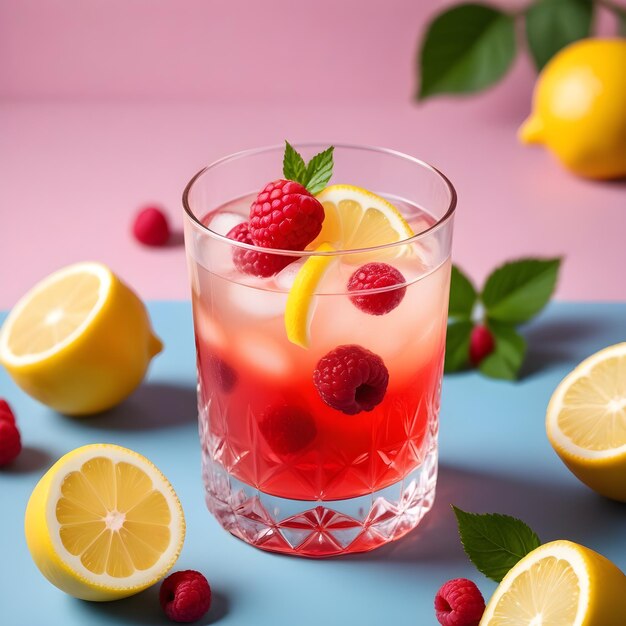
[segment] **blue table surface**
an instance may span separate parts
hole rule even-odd
[[[170,479],[183,504],[187,520],[187,538],[176,569],[198,568],[208,577],[214,592],[214,605],[202,623],[229,626],[376,624],[419,626],[436,625],[432,600],[439,586],[449,578],[465,576],[475,580],[487,598],[496,586],[472,568],[461,548],[450,503],[474,512],[500,512],[522,517],[546,541],[564,537],[602,552],[626,571],[626,506],[601,498],[579,483],[556,457],[545,436],[544,419],[547,402],[557,383],[575,364],[596,350],[626,338],[626,303],[553,303],[523,331],[530,345],[521,380],[515,383],[488,380],[473,372],[445,376],[440,431],[441,462],[436,504],[419,528],[400,541],[370,553],[326,560],[309,560],[270,554],[254,549],[223,531],[205,508],[200,475],[200,454],[196,428],[195,362],[190,305],[183,302],[154,302],[149,305],[154,326],[167,348],[152,364],[147,380],[124,404],[106,414],[79,420],[61,416],[27,397],[0,370],[0,396],[6,397],[16,410],[25,448],[15,465],[0,472],[0,623],[4,626],[66,626],[90,624],[169,624],[157,603],[158,585],[132,598],[110,603],[91,603],[73,599],[54,588],[40,575],[29,556],[23,533],[23,513],[31,490],[48,467],[65,452],[86,443],[111,442],[132,448],[152,459]]]

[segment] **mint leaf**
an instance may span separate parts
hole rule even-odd
[[[513,16],[487,5],[469,3],[456,6],[438,15],[429,26],[420,51],[418,62],[421,78],[418,99],[423,99],[440,93],[467,93],[481,90],[497,82],[508,70],[515,56],[516,50],[515,26]]]
[[[481,296],[482,301],[486,309],[488,319],[516,324],[528,321],[538,313],[548,302],[555,288],[561,260],[557,258],[548,260],[532,259],[524,259],[507,263],[497,269],[488,277]]]
[[[332,176],[333,164],[333,146],[314,156],[307,165],[302,157],[293,147],[289,142],[285,141],[285,151],[283,161],[283,174],[285,178],[302,184],[311,194],[315,195],[324,188]]]
[[[297,182],[306,186],[307,176],[307,168],[301,155],[285,140],[285,151],[283,161],[283,174],[285,179]]]
[[[332,146],[326,150],[314,156],[307,165],[306,172],[306,181],[304,185],[310,193],[314,195],[320,192],[326,185],[332,176],[333,164],[333,155],[334,147]]]
[[[498,514],[479,514],[469,513],[453,506],[457,521],[462,544],[466,553],[477,569],[490,579],[499,582],[516,563],[533,550],[540,546],[541,542],[536,534],[524,522],[511,516]]]
[[[446,347],[445,352],[444,371],[447,373],[459,371],[467,368],[469,364],[469,357],[470,337],[473,326],[472,322],[468,320],[450,323],[447,328]]]
[[[526,15],[526,36],[531,54],[538,70],[541,70],[557,51],[574,41],[587,37],[591,31],[593,8],[593,0],[539,0],[529,6]]]
[[[454,264],[451,271],[450,297],[449,306],[449,318],[456,318],[467,319],[471,318],[472,312],[477,299],[477,293],[475,288],[467,276]]]
[[[480,371],[485,375],[492,378],[510,380],[516,380],[526,352],[526,341],[511,325],[489,321],[488,326],[494,336],[495,342],[494,351],[482,360],[479,365]]]

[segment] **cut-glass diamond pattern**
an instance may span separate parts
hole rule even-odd
[[[230,426],[229,406],[210,394],[199,393],[200,433],[207,504],[220,523],[231,533],[249,543],[266,550],[313,557],[321,557],[369,550],[401,537],[415,527],[433,504],[437,472],[437,440],[440,385],[436,385],[432,395],[420,397],[418,404],[399,401],[390,407],[378,426],[372,427],[370,447],[350,454],[337,443],[323,456],[316,448],[290,459],[265,458],[249,445],[259,437],[253,415],[246,416],[246,430],[237,432]],[[301,486],[304,494],[315,494],[311,499],[299,500],[267,494],[267,486],[279,485],[286,480]],[[328,499],[328,494],[340,491],[347,475],[357,497]],[[391,419],[401,420],[402,430],[391,437],[389,426]]]

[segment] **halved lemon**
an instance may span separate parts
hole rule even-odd
[[[315,197],[324,205],[325,217],[320,234],[306,249],[318,251],[345,250],[355,250],[393,244],[413,236],[413,231],[397,209],[385,199],[367,190],[355,186],[339,184],[327,187]],[[289,341],[304,348],[308,348],[310,341],[310,324],[315,297],[315,291],[333,258],[311,256],[302,266],[290,290],[285,311],[285,327]],[[358,265],[371,261],[384,261],[410,253],[410,246],[393,246],[387,249],[341,256],[341,262]]]
[[[583,361],[559,384],[550,401],[547,411],[546,423],[547,435],[554,449],[566,465],[580,480],[599,493],[613,499],[626,501],[626,342],[603,349]]]
[[[143,378],[151,358],[162,349],[162,344],[152,331],[147,311],[136,294],[103,264],[85,262],[66,267],[51,274],[30,290],[15,306],[4,323],[0,337],[0,361],[18,385],[31,396],[60,412],[77,415],[94,413],[113,407],[132,392]]]
[[[38,483],[30,497],[25,514],[25,533],[28,546],[35,563],[45,577],[58,588],[75,597],[87,600],[102,601],[117,599],[137,593],[163,578],[174,564],[181,550],[185,534],[185,521],[180,503],[170,483],[152,463],[134,451],[112,444],[94,444],[75,449],[56,462]]]
[[[561,540],[542,545],[523,558],[509,571],[491,597],[479,626],[623,626],[626,613],[626,576],[610,561],[596,552],[572,542]]]
[[[352,250],[375,247],[398,242],[413,236],[413,231],[396,207],[383,198],[365,189],[350,185],[339,184],[327,187],[316,196],[324,207],[325,215],[320,234],[307,248],[313,250],[323,243],[329,243],[339,250]],[[386,250],[379,250],[374,254],[370,252],[371,260],[385,260],[406,252],[405,247],[393,247]],[[364,263],[364,254],[344,255],[343,262],[358,264]]]

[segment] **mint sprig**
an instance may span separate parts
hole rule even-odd
[[[522,259],[506,263],[496,269],[489,275],[481,292],[477,290],[471,281],[457,266],[453,266],[451,279],[448,332],[444,369],[448,373],[469,368],[469,350],[471,333],[477,323],[484,324],[493,335],[495,346],[493,351],[479,363],[479,370],[486,376],[499,379],[513,380],[517,378],[525,356],[527,347],[525,339],[517,332],[517,327],[535,317],[548,303],[555,289],[561,262],[560,258],[547,259]],[[477,313],[481,306],[483,311],[477,318]]]
[[[537,535],[530,527],[520,520],[511,516],[499,514],[480,514],[470,513],[453,506],[463,547],[467,555],[480,572],[496,582],[500,582],[511,568],[526,555],[541,545],[541,541]]]
[[[333,146],[317,154],[306,164],[303,158],[293,147],[289,142],[285,141],[285,151],[283,161],[283,174],[286,179],[295,181],[303,185],[310,193],[314,195],[320,192],[328,183],[332,175],[333,165]]]

